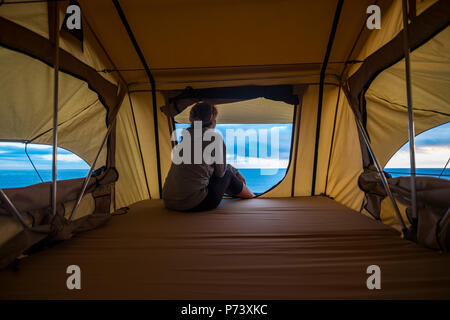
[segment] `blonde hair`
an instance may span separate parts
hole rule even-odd
[[[190,111],[189,120],[192,124],[195,121],[202,121],[202,127],[209,127],[212,123],[213,119],[217,116],[218,112],[217,108],[213,105],[208,103],[203,102],[199,102],[192,107]]]

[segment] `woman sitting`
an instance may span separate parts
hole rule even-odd
[[[215,106],[205,103],[198,103],[191,109],[189,118],[191,125],[183,134],[181,143],[189,141],[190,153],[189,161],[173,161],[164,185],[162,195],[166,207],[170,209],[182,211],[202,211],[216,208],[220,203],[225,193],[232,196],[242,198],[252,198],[255,196],[247,187],[244,179],[237,169],[226,163],[226,149],[221,136],[217,134],[213,135],[215,139],[220,139],[220,141],[209,141],[203,137],[207,130],[214,130],[216,123],[216,119],[218,112]],[[218,154],[221,154],[220,161],[205,161],[204,152],[206,147],[213,142],[219,143],[222,148]],[[198,128],[201,133],[194,132],[194,128]],[[201,156],[195,154],[195,152],[199,153],[201,150]]]

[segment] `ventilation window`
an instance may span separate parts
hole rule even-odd
[[[284,103],[259,98],[247,101],[221,105],[217,105],[218,114],[216,129],[223,136],[227,149],[227,162],[239,170],[244,177],[249,188],[256,194],[262,194],[277,185],[285,176],[289,164],[293,126],[294,106]],[[178,141],[181,136],[181,130],[189,127],[188,119],[190,107],[174,118]],[[278,123],[266,123],[272,118]]]
[[[417,176],[429,176],[450,179],[450,122],[443,125],[436,127],[417,135],[415,139],[416,151],[416,172]],[[389,161],[384,169],[394,177],[403,176],[410,176],[409,143],[405,143],[394,155]]]
[[[24,187],[35,184],[52,180],[52,146],[37,144],[30,144],[11,142],[0,142],[0,188],[11,188]],[[57,179],[62,180],[86,177],[89,170],[89,165],[82,159],[70,151],[58,147]]]

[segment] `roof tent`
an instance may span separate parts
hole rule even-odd
[[[450,2],[445,0],[288,0],[284,1],[220,0],[118,0],[74,1],[7,0],[0,3],[0,141],[53,145],[53,181],[22,188],[0,189],[0,298],[119,298],[124,296],[139,298],[231,298],[240,289],[240,298],[277,298],[273,292],[284,292],[282,298],[374,298],[351,274],[378,258],[389,272],[380,298],[450,298],[449,256],[438,252],[450,249],[450,182],[444,179],[415,177],[414,136],[450,120]],[[265,193],[247,202],[228,199],[216,212],[187,216],[164,209],[161,199],[162,187],[170,167],[175,122],[188,123],[188,109],[197,101],[208,101],[219,107],[218,123],[239,124],[289,123],[293,128],[289,165],[282,181]],[[76,258],[94,275],[89,281],[99,286],[84,290],[82,294],[59,290],[56,270]],[[71,151],[91,165],[87,178],[57,181],[57,146]],[[130,274],[113,291],[101,286],[115,271],[127,269],[126,259],[152,272],[145,290],[125,289],[138,279]],[[382,171],[391,156],[406,142],[410,142],[411,177],[391,178]],[[381,11],[381,28],[368,29],[368,7],[375,5]],[[240,268],[233,268],[226,254],[241,256],[254,244],[258,255],[240,261]],[[323,277],[332,273],[333,264],[334,260],[350,283]],[[16,281],[9,268],[20,263],[22,279]],[[315,260],[309,265],[290,258],[290,253]],[[296,266],[314,279],[310,282],[294,273]],[[329,280],[330,290],[323,293],[316,285]],[[35,275],[44,273],[40,285],[31,288]],[[179,271],[173,262],[176,254],[184,259]],[[219,278],[231,285],[220,294],[214,289],[225,284]],[[215,250],[224,255],[219,259],[207,254]],[[199,290],[191,290],[194,283],[201,284]],[[79,20],[73,21],[71,15],[79,13]],[[60,246],[52,245],[74,237]],[[103,270],[114,264],[111,272]]]

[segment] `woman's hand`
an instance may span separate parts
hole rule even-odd
[[[246,186],[246,181],[244,177],[240,174],[240,172],[236,170],[236,175]]]

